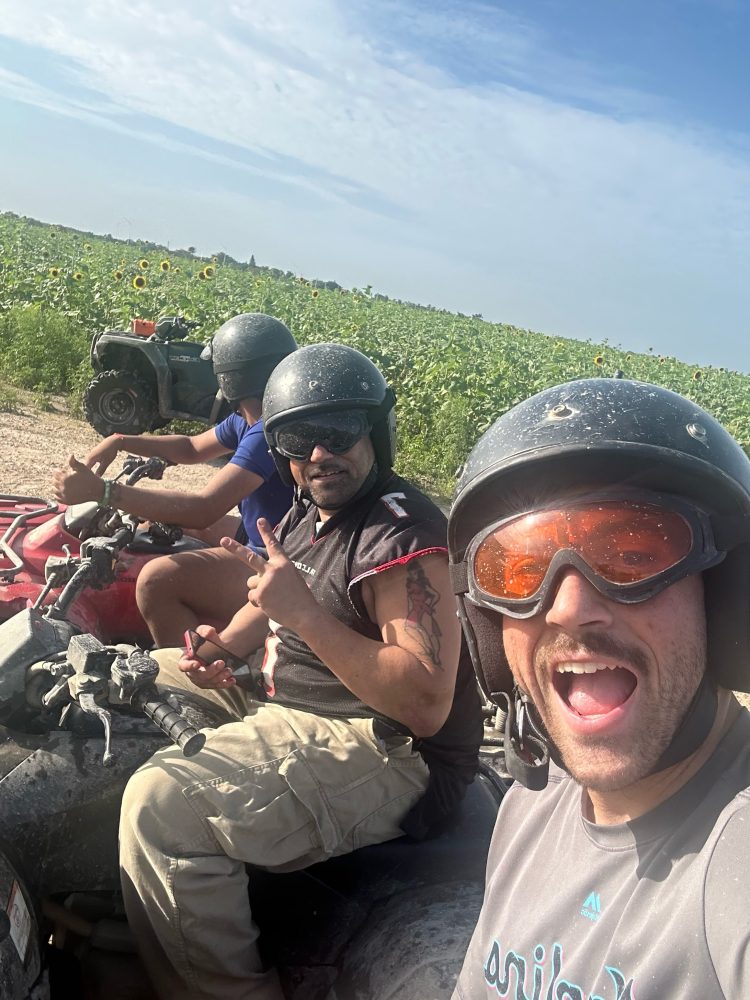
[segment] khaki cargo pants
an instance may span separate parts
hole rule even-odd
[[[251,1000],[279,1000],[283,997],[274,972],[263,972],[256,945],[258,930],[251,918],[245,863],[285,872],[401,835],[399,822],[427,787],[428,769],[408,738],[399,736],[385,742],[374,737],[371,720],[330,718],[251,700],[242,690],[199,692],[175,666],[181,650],[160,650],[157,655],[161,665],[160,682],[202,693],[231,711],[238,720],[209,731],[203,751],[185,759],[177,748],[164,748],[133,775],[124,794],[120,832],[121,872],[127,915],[155,987],[164,1000]]]

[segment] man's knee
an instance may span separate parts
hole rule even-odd
[[[134,837],[136,841],[151,840],[161,827],[169,827],[171,823],[164,823],[164,817],[175,818],[175,810],[180,811],[184,805],[182,790],[174,780],[169,777],[159,765],[158,758],[153,758],[131,776],[124,791],[121,808],[120,827],[121,842],[130,840]]]
[[[136,582],[136,602],[142,613],[150,601],[156,596],[164,596],[165,587],[171,586],[173,589],[176,572],[176,568],[173,564],[172,557],[164,556],[145,563],[139,572]]]

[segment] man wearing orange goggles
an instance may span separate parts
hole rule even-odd
[[[453,587],[480,685],[505,722],[506,769],[518,780],[501,806],[490,852],[485,900],[454,995],[459,1000],[491,997],[705,998],[750,996],[750,947],[746,930],[750,882],[746,829],[750,819],[750,715],[731,692],[750,691],[750,459],[709,413],[672,392],[636,381],[597,379],[573,382],[541,392],[502,416],[479,441],[464,467],[448,525]]]
[[[603,495],[569,500],[507,518],[476,535],[469,548],[469,593],[475,602],[516,618],[525,618],[538,614],[553,596],[560,573],[568,566],[577,569],[600,593],[619,603],[635,603],[648,599],[689,574],[707,569],[721,561],[725,553],[717,550],[709,515],[696,507],[667,496],[636,492],[619,496]]]

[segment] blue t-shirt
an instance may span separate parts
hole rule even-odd
[[[280,479],[264,436],[262,419],[250,426],[241,415],[233,413],[215,428],[216,437],[222,446],[235,452],[229,462],[261,477],[264,483],[240,502],[239,509],[250,546],[264,546],[258,532],[256,522],[259,517],[265,517],[274,527],[292,505],[292,488],[285,485]]]

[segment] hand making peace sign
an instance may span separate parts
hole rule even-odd
[[[248,578],[248,602],[263,612],[268,618],[301,634],[314,618],[320,614],[321,609],[308,587],[303,576],[285,554],[282,546],[275,536],[268,521],[264,517],[257,520],[258,531],[268,552],[268,560],[227,536],[221,539],[222,547],[239,559],[245,562],[254,575]]]

